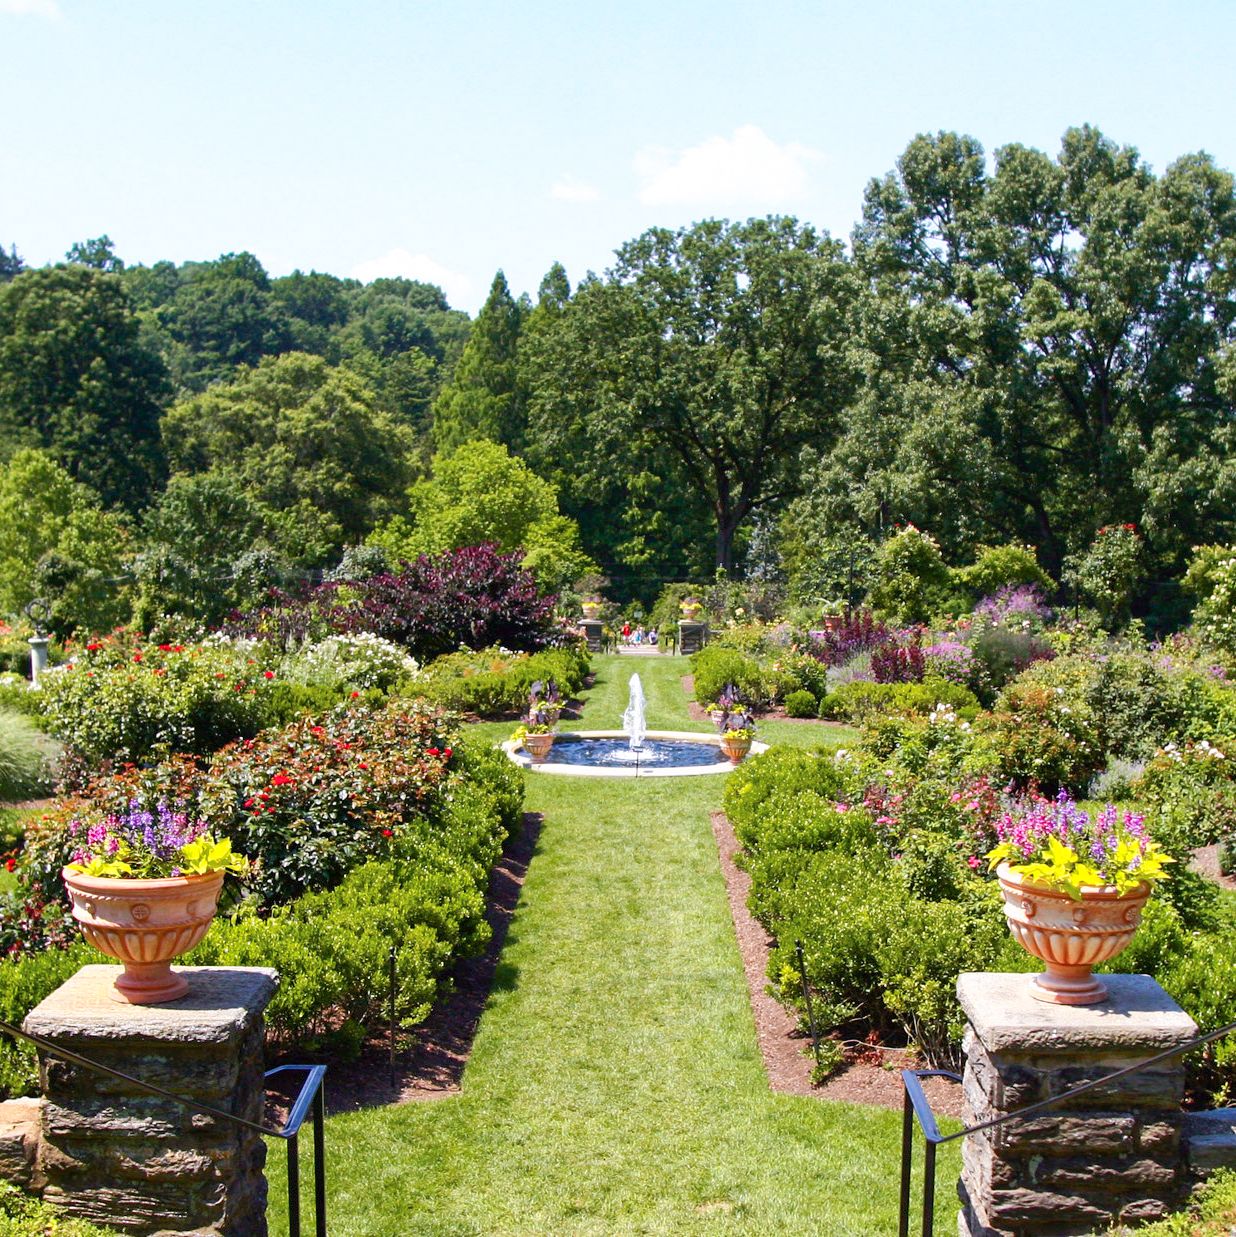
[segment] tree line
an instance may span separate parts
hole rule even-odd
[[[789,216],[651,230],[618,248],[612,268],[572,285],[556,263],[533,298],[513,296],[500,271],[475,322],[450,308],[439,288],[403,279],[360,283],[314,272],[273,279],[246,253],[201,263],[125,267],[106,237],[73,246],[63,264],[31,271],[0,249],[0,451],[13,467],[61,470],[59,521],[79,531],[64,544],[0,546],[0,556],[35,553],[46,584],[83,587],[85,527],[99,526],[150,598],[193,589],[177,577],[324,569],[364,542],[398,554],[497,526],[509,542],[536,525],[548,579],[595,563],[620,597],[653,597],[663,580],[778,572],[799,602],[839,596],[895,524],[929,528],[948,562],[971,562],[985,545],[1028,544],[1058,582],[1104,526],[1137,526],[1147,580],[1136,605],[1169,621],[1191,546],[1234,541],[1236,360],[1236,203],[1232,176],[1203,154],[1185,155],[1157,176],[1133,150],[1086,126],[1068,130],[1055,157],[1013,143],[988,156],[974,139],[947,132],[915,137],[889,173],[869,183],[849,247]]]

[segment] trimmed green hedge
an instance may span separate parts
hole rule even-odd
[[[531,654],[514,654],[501,650],[464,651],[439,658],[426,667],[416,689],[435,703],[457,711],[484,717],[506,716],[526,710],[533,682],[555,680],[564,701],[583,687],[591,669],[587,648],[582,643]]]

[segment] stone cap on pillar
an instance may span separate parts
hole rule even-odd
[[[39,1004],[23,1021],[23,1029],[29,1034],[59,1041],[181,1043],[224,1045],[238,1038],[266,1008],[278,985],[278,972],[268,968],[213,967],[176,967],[190,982],[190,991],[178,1000],[160,1005],[131,1005],[112,999],[113,985],[122,968],[108,965],[86,965]]]
[[[1150,975],[1104,974],[1103,981],[1108,990],[1108,999],[1095,1005],[1079,1006],[1059,1005],[1037,1000],[1031,995],[1029,974],[976,972],[959,975],[956,992],[972,1031],[989,1053],[1049,1054],[1103,1051],[1143,1053],[1148,1056],[1181,1046],[1197,1036],[1198,1026]]]

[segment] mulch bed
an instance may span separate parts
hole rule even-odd
[[[751,877],[736,865],[735,858],[740,846],[727,816],[718,810],[711,818],[737,940],[747,982],[759,1045],[770,1087],[773,1091],[900,1110],[903,1104],[903,1090],[898,1070],[922,1064],[905,1048],[890,1051],[865,1049],[818,1087],[811,1082],[812,1061],[809,1038],[798,1030],[797,1019],[766,990],[768,961],[773,942],[747,906]],[[960,1087],[935,1077],[923,1083],[935,1113],[960,1118],[963,1100]],[[882,1064],[872,1063],[873,1056],[882,1058]]]
[[[1236,890],[1236,876],[1225,876],[1220,870],[1218,845],[1212,845],[1193,850],[1189,868],[1209,878],[1223,888],[1229,890]]]
[[[392,1088],[389,1064],[389,1042],[382,1034],[369,1039],[356,1061],[331,1063],[326,1082],[327,1108],[332,1113],[439,1098],[458,1093],[479,1020],[491,990],[498,961],[540,831],[543,818],[537,813],[525,813],[521,829],[509,840],[491,874],[485,916],[492,929],[492,939],[483,955],[463,961],[454,972],[454,990],[447,999],[437,1004],[427,1020],[410,1032],[402,1033],[397,1043],[394,1084]]]

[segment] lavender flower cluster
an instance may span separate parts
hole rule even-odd
[[[1048,839],[1053,837],[1090,861],[1108,883],[1115,883],[1116,870],[1112,865],[1113,857],[1123,841],[1131,844],[1121,870],[1131,874],[1139,869],[1150,842],[1142,815],[1127,810],[1121,813],[1110,802],[1093,818],[1062,789],[1054,800],[1036,798],[1015,806],[996,823],[997,840],[1011,846],[1015,852],[1013,862],[1032,862],[1047,859],[1049,847]]]
[[[133,798],[125,813],[113,814],[84,828],[79,820],[73,820],[69,826],[70,835],[78,844],[71,862],[86,865],[93,859],[120,860],[129,864],[135,877],[176,877],[182,874],[176,863],[183,848],[207,832],[207,823],[186,810],[183,805],[172,805],[160,799],[150,810]]]

